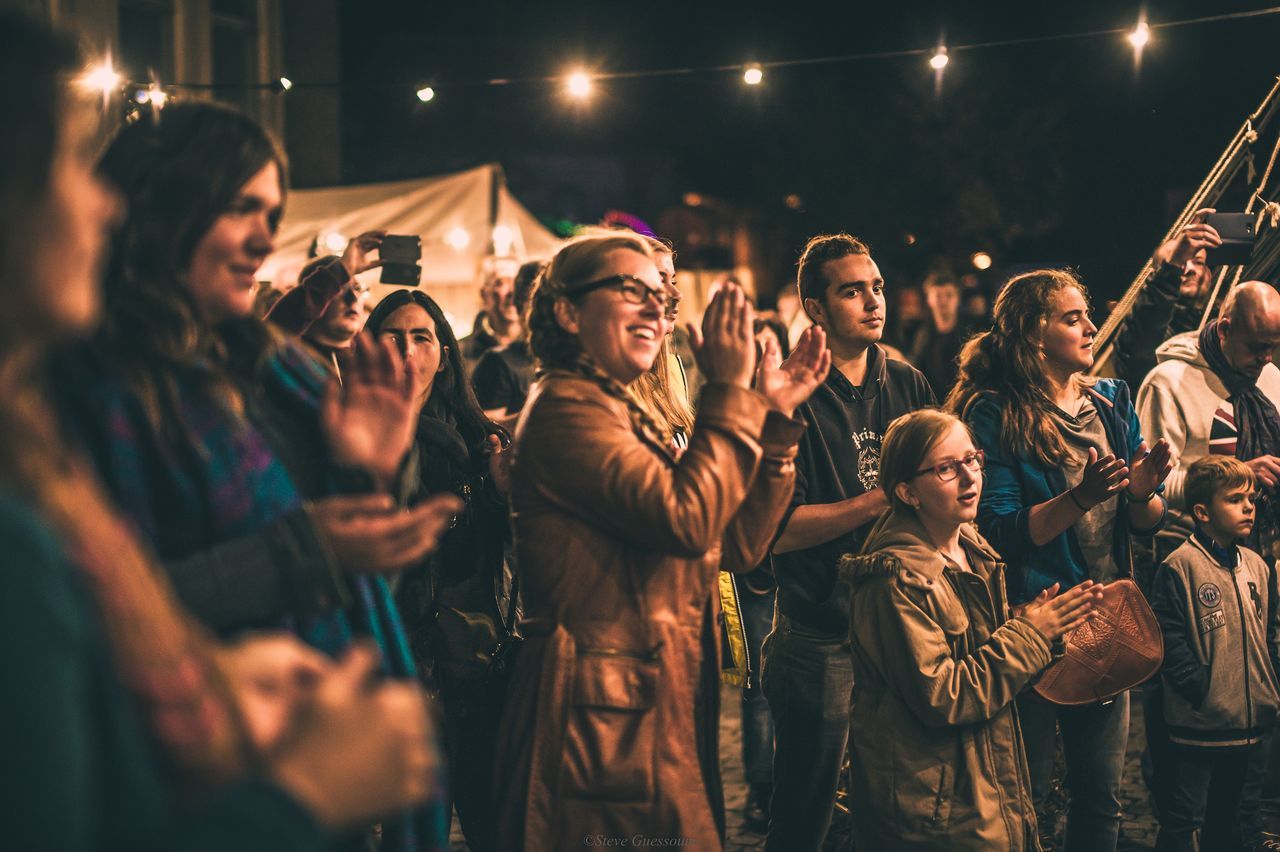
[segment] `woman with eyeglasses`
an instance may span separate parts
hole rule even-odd
[[[500,849],[560,850],[599,838],[678,837],[701,849],[721,849],[724,819],[718,796],[716,692],[719,661],[715,593],[718,571],[753,568],[761,559],[793,488],[793,457],[802,427],[791,415],[824,376],[830,361],[820,332],[808,335],[786,366],[765,365],[760,391],[751,390],[756,370],[750,306],[738,287],[724,288],[707,308],[695,349],[708,382],[687,450],[676,460],[669,435],[627,391],[627,385],[650,368],[660,348],[667,298],[650,246],[636,235],[615,234],[579,239],[561,248],[539,280],[530,309],[531,346],[545,374],[537,382],[517,428],[510,497],[525,618],[520,624],[526,640],[515,666],[499,737],[495,784],[498,844]]]
[[[882,444],[880,483],[891,504],[869,535],[861,555],[845,557],[840,568],[851,589],[851,643],[856,689],[850,719],[852,824],[858,849],[929,850],[1039,850],[1028,775],[1014,698],[1053,661],[1051,646],[1087,619],[1101,593],[1090,580],[1056,597],[1054,588],[1010,618],[1000,558],[974,529],[983,483],[984,458],[963,422],[944,412],[925,408],[894,420]]]
[[[1067,588],[1088,579],[1103,584],[1131,573],[1130,535],[1152,536],[1163,521],[1166,504],[1158,492],[1171,467],[1168,441],[1161,439],[1150,450],[1143,439],[1127,385],[1119,380],[1089,378],[1097,329],[1090,320],[1087,293],[1078,278],[1068,271],[1047,269],[1025,273],[1009,280],[995,301],[992,329],[972,338],[961,351],[958,381],[947,400],[948,409],[965,419],[987,457],[987,484],[979,506],[979,525],[1009,566],[1009,595],[1014,605],[1031,601],[1051,587]],[[1057,731],[1061,731],[1069,802],[1065,843],[1066,852],[1115,850],[1121,818],[1119,794],[1129,722],[1129,694],[1104,705],[1059,708],[1029,693],[1018,701],[1036,803],[1041,815],[1053,772]]]

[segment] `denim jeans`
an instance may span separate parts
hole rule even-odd
[[[742,697],[741,709],[744,776],[749,785],[769,786],[772,782],[774,731],[767,700],[760,682],[763,643],[772,626],[775,591],[757,595],[745,589],[740,595],[741,613],[752,671]]]
[[[1168,805],[1161,821],[1158,848],[1173,850],[1193,848],[1188,841],[1194,832],[1200,831],[1199,848],[1203,850],[1239,850],[1243,842],[1239,814],[1240,798],[1251,756],[1265,750],[1198,748],[1174,745],[1171,750],[1171,780]]]
[[[1120,790],[1129,728],[1129,693],[1124,693],[1109,704],[1078,707],[1062,707],[1050,704],[1029,691],[1018,698],[1018,707],[1036,808],[1042,834],[1050,834],[1053,827],[1044,821],[1044,804],[1050,789],[1054,767],[1057,733],[1061,734],[1066,767],[1065,785],[1069,803],[1063,852],[1115,852],[1121,820]]]
[[[765,639],[762,684],[774,722],[775,742],[771,820],[765,848],[771,852],[814,852],[821,848],[831,822],[841,770],[846,751],[853,682],[852,660],[847,639],[826,637],[807,633],[780,614],[776,615],[773,632]]]
[[[469,848],[474,852],[486,852],[495,848],[493,809],[491,799],[498,730],[503,708],[503,683],[450,680],[442,674],[440,678],[440,695],[443,706],[443,730],[448,772],[448,790]]]

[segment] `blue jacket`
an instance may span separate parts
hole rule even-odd
[[[1046,468],[1033,459],[1011,455],[1001,439],[1001,410],[1003,401],[994,393],[975,398],[963,414],[979,445],[986,453],[985,481],[979,507],[978,522],[981,533],[1007,561],[1010,602],[1024,602],[1058,581],[1064,590],[1089,578],[1089,570],[1073,527],[1039,547],[1030,539],[1029,524],[1031,508],[1063,493],[1067,488],[1065,473],[1059,468]],[[1113,452],[1128,462],[1136,453],[1143,439],[1126,382],[1101,378],[1087,393],[1097,409]],[[1115,517],[1113,551],[1116,565],[1123,573],[1131,566],[1129,535],[1152,536],[1164,522],[1164,512],[1155,526],[1146,530],[1131,529],[1128,514],[1123,505]]]

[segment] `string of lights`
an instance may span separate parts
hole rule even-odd
[[[81,78],[84,86],[102,93],[105,100],[121,90],[137,104],[162,108],[174,90],[206,91],[230,88],[273,91],[283,94],[296,89],[327,90],[387,88],[410,89],[421,104],[431,103],[437,96],[437,88],[448,89],[558,83],[569,97],[580,101],[589,98],[597,82],[708,74],[741,73],[744,85],[761,86],[768,71],[818,65],[831,65],[885,59],[924,57],[940,83],[942,74],[955,54],[1015,46],[1079,40],[1123,37],[1132,47],[1136,62],[1156,31],[1280,14],[1280,5],[1265,8],[1157,22],[1141,17],[1133,28],[1122,27],[929,47],[703,66],[607,71],[575,68],[563,74],[452,81],[430,85],[384,84],[380,85],[295,81],[283,75],[272,82],[226,86],[221,84],[176,82],[162,86],[158,81],[136,82],[128,79],[112,66],[110,55]]]

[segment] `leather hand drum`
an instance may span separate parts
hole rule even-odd
[[[1143,683],[1158,673],[1163,659],[1163,638],[1154,614],[1138,586],[1130,579],[1119,579],[1103,586],[1103,599],[1091,618],[1066,637],[1066,654],[1046,670],[1034,686],[1035,692],[1048,701],[1060,705],[1083,705],[1103,702]]]

